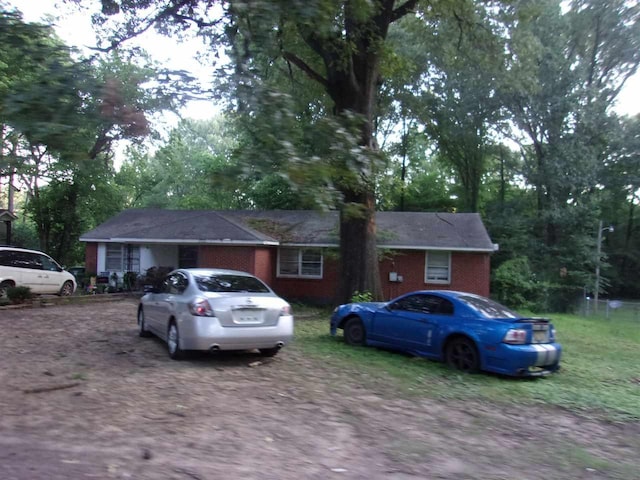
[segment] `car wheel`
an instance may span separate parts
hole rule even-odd
[[[63,285],[59,293],[60,296],[70,296],[72,295],[74,290],[73,283],[70,281],[66,281]]]
[[[356,317],[348,319],[343,328],[344,332],[344,337],[347,344],[354,346],[364,346],[366,338],[366,333],[365,328],[360,318]]]
[[[144,312],[142,308],[141,307],[138,311],[138,332],[140,337],[149,337],[152,335],[151,334],[146,328],[144,316]]]
[[[179,331],[175,321],[171,321],[168,331],[167,338],[167,343],[169,356],[174,360],[181,360],[184,356],[184,351],[180,348],[179,343]]]
[[[480,366],[478,351],[474,343],[470,340],[466,338],[455,338],[446,346],[446,363],[451,367],[467,373],[473,373],[478,371]]]
[[[5,282],[0,283],[0,298],[7,298],[7,293],[8,289],[14,286],[12,282],[7,281],[3,281]]]
[[[279,353],[280,348],[275,347],[273,348],[269,348],[259,349],[259,352],[261,356],[266,357],[273,357]]]

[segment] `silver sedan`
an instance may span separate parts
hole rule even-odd
[[[231,270],[194,268],[196,269],[180,269],[169,273],[160,287],[145,287],[146,294],[140,300],[137,319],[140,337],[146,337],[153,333],[167,343],[169,355],[174,359],[180,359],[187,350],[209,351],[258,349],[263,356],[275,356],[281,348],[289,343],[293,336],[294,321],[290,305],[256,277],[244,272]]]

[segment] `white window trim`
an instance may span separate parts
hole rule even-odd
[[[452,251],[437,251],[437,253],[444,253],[448,254],[447,280],[441,280],[429,279],[428,276],[429,258],[429,254],[435,251],[426,251],[425,254],[424,282],[426,284],[440,284],[447,285],[451,284],[451,275],[452,255]]]
[[[138,249],[138,256],[137,260],[138,266],[138,272],[135,273],[140,273],[141,265],[141,249],[139,245],[124,244],[114,243],[109,244],[105,244],[104,257],[104,261],[105,271],[114,272],[118,272],[122,273],[126,272],[125,265],[127,262],[127,250],[130,248],[134,249]],[[110,265],[108,265],[109,257],[108,252],[110,248],[119,248],[120,252],[119,257],[119,265],[117,269],[110,268],[109,269]]]
[[[280,247],[278,250],[277,263],[277,278],[293,278],[316,279],[323,279],[324,257],[323,253],[320,249],[318,251],[320,255],[320,275],[304,275],[300,273],[295,275],[289,274],[282,274],[280,271],[280,253],[282,249]],[[312,248],[294,247],[283,247],[292,250],[297,250],[298,256],[298,272],[302,272],[302,252],[305,250],[317,250]]]

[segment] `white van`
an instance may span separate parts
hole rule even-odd
[[[49,256],[42,252],[12,247],[0,247],[0,297],[6,296],[6,291],[9,287],[20,286],[29,287],[34,294],[56,294],[64,296],[72,295],[76,288],[76,282],[74,276],[65,270]]]

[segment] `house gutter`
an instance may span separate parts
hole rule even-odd
[[[103,239],[99,239],[80,237],[80,241],[84,242],[101,243],[120,243],[156,245],[172,244],[176,244],[180,245],[184,244],[213,245],[218,245],[265,246],[278,246],[280,242],[274,241],[236,241],[229,239],[208,240],[198,239],[147,239],[118,237]]]

